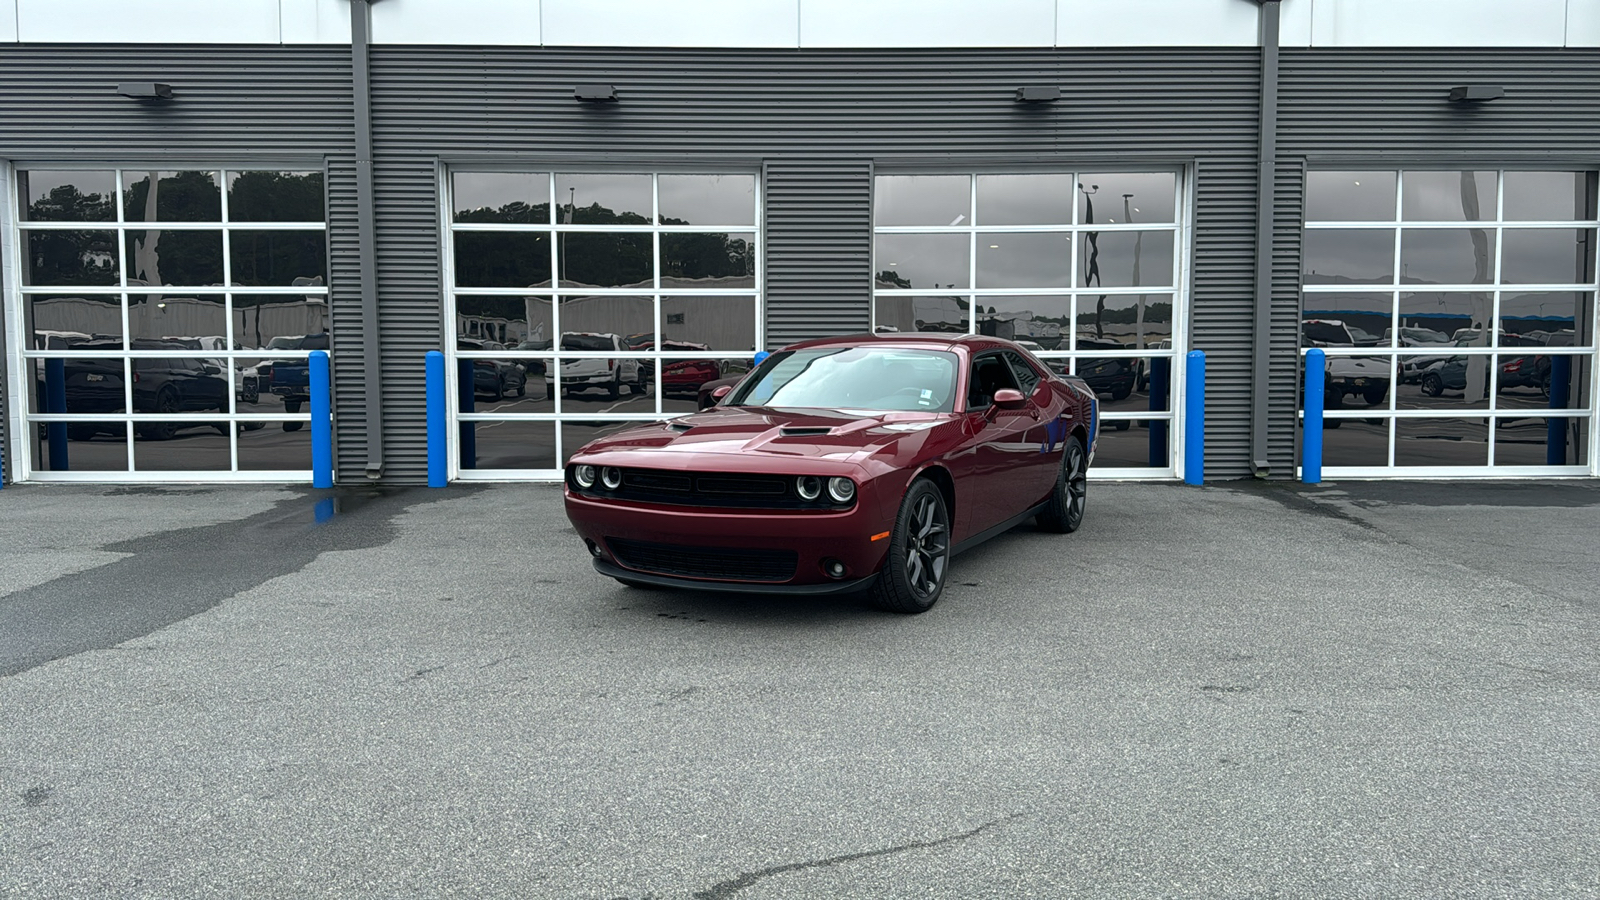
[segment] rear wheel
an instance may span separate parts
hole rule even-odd
[[[173,421],[159,421],[142,427],[138,433],[143,437],[150,440],[169,440],[175,436],[178,430],[178,423]],[[164,414],[176,413],[179,407],[178,398],[172,390],[168,389],[158,393],[154,405],[153,412]]]
[[[621,376],[619,371],[608,387],[607,392],[608,399],[613,400],[617,400],[620,396]]]
[[[1068,440],[1063,452],[1062,464],[1058,472],[1058,481],[1045,509],[1036,518],[1037,523],[1046,530],[1061,533],[1072,533],[1080,527],[1086,507],[1087,455],[1080,440],[1074,436]]]
[[[871,588],[871,597],[874,603],[887,610],[904,613],[921,613],[932,607],[940,597],[945,583],[950,553],[950,528],[948,511],[942,493],[929,480],[917,479],[907,491],[891,534],[890,548],[883,569]]]
[[[1421,391],[1426,395],[1433,397],[1437,397],[1441,395],[1444,389],[1441,377],[1436,374],[1431,373],[1423,377],[1420,387]]]

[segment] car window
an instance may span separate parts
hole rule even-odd
[[[949,352],[913,349],[866,347],[822,347],[775,353],[738,386],[723,405],[734,406],[747,405],[804,408],[945,412],[953,410],[956,357]]]
[[[1026,396],[1032,395],[1040,379],[1037,372],[1029,362],[1022,358],[1021,354],[1007,351],[1004,355],[1012,367],[1022,392]]]
[[[1010,368],[999,355],[990,355],[980,357],[974,361],[969,385],[968,410],[982,409],[989,406],[996,391],[1007,388],[1019,389],[1015,377]]]
[[[612,337],[605,335],[581,334],[566,334],[562,336],[561,345],[562,350],[577,352],[609,352],[617,349],[613,342]]]

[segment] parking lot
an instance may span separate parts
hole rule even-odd
[[[882,613],[853,598],[780,599],[629,589],[596,575],[561,512],[559,488],[537,485],[334,491],[240,487],[7,486],[0,494],[0,895],[35,897],[243,896],[667,898],[888,897],[1600,897],[1600,484],[1577,483],[1093,485],[1085,529],[1065,537],[1023,526],[955,560],[952,584],[933,611],[913,618]]]

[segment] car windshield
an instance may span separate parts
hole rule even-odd
[[[1433,343],[1449,343],[1450,339],[1445,335],[1439,332],[1423,328],[1404,328],[1401,333],[1404,337],[1415,341]]]
[[[822,347],[775,353],[758,368],[754,376],[742,382],[726,405],[890,411],[951,412],[954,406],[957,359],[952,352],[874,347]]]
[[[615,349],[611,339],[606,336],[587,334],[567,334],[562,337],[561,350],[580,352],[608,352]]]

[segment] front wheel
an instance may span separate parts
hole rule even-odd
[[[890,548],[883,569],[870,590],[873,602],[886,610],[903,613],[921,613],[932,607],[942,594],[950,556],[950,521],[943,495],[932,482],[919,478],[909,488],[901,505],[891,536]]]
[[[1036,516],[1037,523],[1046,530],[1059,533],[1072,533],[1081,526],[1086,507],[1087,465],[1087,454],[1078,437],[1069,438],[1063,452],[1063,458],[1055,488],[1044,510]]]
[[[1442,379],[1437,375],[1433,374],[1429,374],[1422,379],[1420,388],[1423,394],[1432,397],[1437,397],[1441,395],[1444,389]]]

